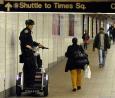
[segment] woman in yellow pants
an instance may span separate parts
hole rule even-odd
[[[78,59],[78,57],[76,60],[75,55],[76,57],[78,51],[79,52],[85,53],[85,52],[82,47],[82,46],[77,44],[77,38],[73,38],[72,41],[73,44],[69,46],[68,45],[67,53],[66,51],[65,55],[68,59],[66,64],[65,71],[66,72],[70,71],[71,75],[72,85],[73,89],[72,90],[73,92],[77,90],[80,90],[81,88],[82,74],[82,69],[84,69],[84,66],[87,64],[89,64],[88,58],[86,62],[84,62],[83,59],[85,58]],[[79,60],[82,60],[83,62],[82,63],[78,63]]]
[[[71,73],[71,77],[73,89],[73,91],[76,91],[76,87],[78,91],[79,90],[81,89],[81,82],[82,76],[81,69],[75,69],[70,71]]]

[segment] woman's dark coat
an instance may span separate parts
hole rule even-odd
[[[68,59],[66,64],[65,71],[66,72],[70,70],[77,69],[83,69],[83,66],[81,66],[75,63],[75,59],[73,57],[73,52],[78,49],[80,49],[81,52],[85,52],[84,51],[82,47],[82,46],[74,44],[69,46],[68,45],[67,53],[66,51],[65,55]]]

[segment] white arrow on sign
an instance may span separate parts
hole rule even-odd
[[[5,6],[7,9],[7,11],[10,11],[10,8],[14,7],[8,2]]]

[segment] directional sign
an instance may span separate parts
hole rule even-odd
[[[2,10],[6,11],[19,12],[81,12],[94,13],[98,12],[99,13],[115,13],[115,1],[111,2],[74,2],[76,1],[72,2],[56,1],[31,1],[27,0],[29,1],[5,1],[4,4],[4,9]]]
[[[8,13],[12,7],[13,7],[10,3],[9,1],[5,6],[5,8],[7,8]]]

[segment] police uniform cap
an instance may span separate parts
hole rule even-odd
[[[29,19],[25,21],[25,24],[28,25],[34,25],[35,24],[33,20],[31,19]]]

